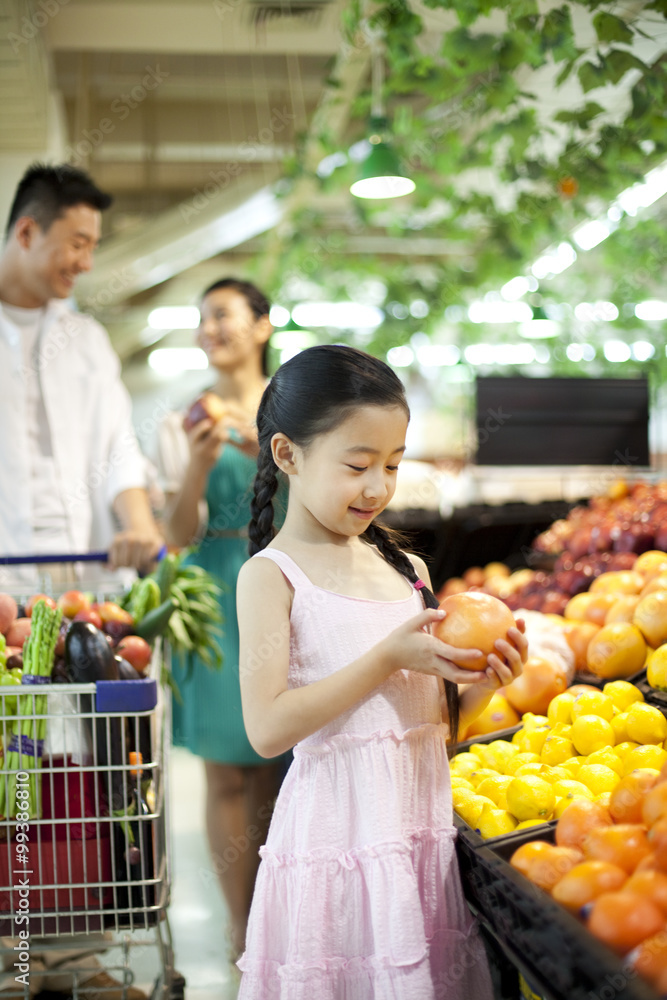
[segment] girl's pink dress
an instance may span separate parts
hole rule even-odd
[[[462,894],[454,847],[450,778],[446,747],[447,726],[441,723],[437,678],[402,669],[350,710],[299,743],[277,801],[256,884],[248,928],[246,950],[238,964],[243,973],[238,1000],[491,1000],[492,992],[485,952]],[[424,608],[419,595],[406,580],[406,598],[388,603],[345,596],[315,586],[289,556],[272,547],[257,554],[275,561],[293,587],[289,687],[309,684],[344,667]]]

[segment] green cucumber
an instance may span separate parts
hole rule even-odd
[[[151,611],[147,613],[135,628],[135,634],[151,643],[160,635],[164,634],[172,614],[176,607],[175,602],[170,598]]]

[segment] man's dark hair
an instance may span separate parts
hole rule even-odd
[[[35,163],[28,168],[18,185],[7,223],[7,235],[20,216],[28,215],[35,219],[44,233],[48,230],[53,222],[69,208],[83,203],[101,211],[107,209],[113,201],[112,196],[100,190],[87,173],[67,164],[52,166]]]

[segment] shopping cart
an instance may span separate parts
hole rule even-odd
[[[131,950],[136,946],[155,948],[157,955],[153,1000],[183,997],[184,979],[176,972],[167,911],[171,886],[168,814],[168,772],[170,741],[170,701],[158,679],[169,647],[157,643],[147,677],[140,680],[100,681],[95,684],[47,684],[0,687],[0,735],[3,748],[19,749],[19,766],[10,770],[0,765],[0,781],[5,783],[5,802],[13,783],[12,799],[19,807],[0,820],[0,954],[4,969],[25,971],[28,977],[16,982],[16,996],[28,996],[31,958],[39,952],[57,950],[62,939],[64,948],[82,953],[96,953],[110,946],[100,932],[115,932],[114,950],[121,949],[119,964],[104,967],[127,987],[132,982]],[[20,811],[31,782],[37,788],[38,816]],[[41,765],[29,740],[45,726],[46,736]],[[100,561],[101,552],[80,556],[51,557],[48,562]],[[101,580],[93,588],[87,583],[99,601],[118,598]],[[72,965],[73,997],[84,987],[85,974]],[[42,556],[19,561],[45,562]],[[50,974],[38,967],[34,977]],[[66,962],[57,971],[71,971]]]

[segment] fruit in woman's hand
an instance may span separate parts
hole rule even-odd
[[[440,640],[457,649],[479,649],[483,655],[472,662],[459,662],[455,655],[450,658],[461,667],[473,671],[480,671],[486,668],[488,655],[496,651],[494,645],[497,639],[506,639],[508,629],[516,624],[512,613],[501,600],[481,592],[468,592],[459,594],[451,594],[441,602],[440,609],[446,612],[445,618],[435,623],[434,633]]]
[[[56,608],[56,603],[52,597],[42,593],[38,593],[31,596],[26,603],[24,608],[26,617],[31,618],[34,607],[39,600],[44,600],[49,608]]]
[[[7,632],[11,625],[17,617],[18,611],[16,602],[10,594],[0,593],[0,632],[4,634]]]
[[[10,626],[6,634],[6,638],[7,646],[11,646],[22,647],[30,634],[31,624],[31,620],[28,616],[24,618],[17,618]]]
[[[150,645],[143,639],[134,635],[128,635],[121,639],[116,648],[116,652],[134,667],[139,673],[143,673],[150,663],[152,652]]]
[[[210,419],[216,423],[223,417],[226,411],[225,403],[213,392],[205,392],[194,401],[190,407],[184,419],[183,425],[186,432],[192,429],[196,424],[205,419]]]
[[[90,609],[90,601],[86,594],[78,590],[69,590],[61,595],[57,601],[57,606],[61,608],[65,617],[72,619],[81,611],[86,611]]]

